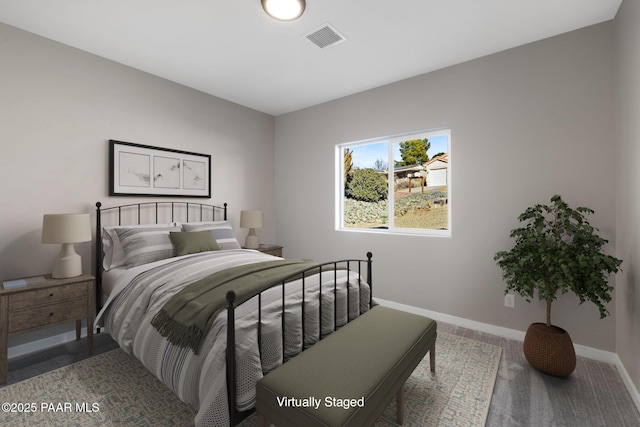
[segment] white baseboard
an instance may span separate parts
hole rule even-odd
[[[619,357],[616,354],[616,362],[615,364],[617,369],[620,374],[622,379],[639,412],[640,410],[640,393],[636,387]]]
[[[67,342],[73,341],[77,338],[75,330],[64,333],[44,338],[19,345],[13,346],[8,348],[8,359],[17,357],[38,351],[44,350],[48,348],[63,344]],[[81,337],[86,337],[86,327],[83,327],[81,331]]]
[[[506,338],[520,341],[524,340],[525,332],[483,323],[441,313],[406,305],[382,299],[375,298],[381,305],[425,316],[435,320],[478,331]],[[596,360],[615,365],[620,375],[638,410],[640,411],[640,394],[634,384],[619,357],[616,353],[611,352],[580,345],[574,344],[576,355]]]
[[[474,330],[502,337],[520,341],[524,341],[525,332],[483,323],[467,319],[436,312],[376,298],[381,305],[429,317],[435,320],[444,322]],[[574,344],[576,355],[604,362],[615,365],[618,358],[616,353],[597,349],[581,345]]]
[[[381,305],[416,314],[422,315],[432,319],[478,331],[511,339],[522,341],[524,340],[525,333],[520,331],[496,326],[450,315],[423,309],[378,298],[374,299],[381,304]]]

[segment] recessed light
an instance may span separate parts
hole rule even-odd
[[[305,0],[261,0],[262,6],[266,13],[274,19],[285,21],[290,21],[299,18],[304,12],[306,5]]]

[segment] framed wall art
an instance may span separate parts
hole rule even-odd
[[[193,197],[211,198],[211,156],[207,155],[178,150],[150,146],[114,140],[109,140],[109,196],[123,196],[127,195],[148,196]]]

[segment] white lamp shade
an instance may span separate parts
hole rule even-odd
[[[92,240],[90,220],[89,214],[45,214],[43,218],[42,243],[69,243],[84,242]]]
[[[263,227],[263,212],[259,210],[247,210],[241,211],[240,224],[240,228],[259,228]]]

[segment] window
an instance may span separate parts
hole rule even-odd
[[[337,146],[336,154],[337,164],[337,204],[338,208],[336,225],[339,230],[389,232],[405,234],[423,234],[449,236],[451,231],[450,198],[451,163],[450,152],[450,130],[440,130],[341,144]]]

